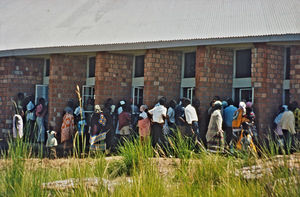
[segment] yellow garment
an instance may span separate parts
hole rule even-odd
[[[250,150],[253,150],[256,154],[257,152],[257,151],[252,139],[251,135],[249,134],[246,136],[249,140],[250,138],[250,143],[249,147],[250,145]],[[243,138],[243,134],[244,130],[242,130],[241,133],[240,137],[236,145],[236,147],[238,150],[242,150],[242,143],[241,143]]]
[[[232,126],[233,128],[237,128],[240,127],[243,122],[249,122],[249,120],[243,116],[243,109],[239,108],[234,114],[234,117],[232,122]]]
[[[300,133],[300,109],[298,108],[296,108],[294,112],[295,122],[295,128],[296,132]]]

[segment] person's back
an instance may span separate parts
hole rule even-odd
[[[164,123],[164,118],[162,117],[166,117],[167,110],[166,107],[162,106],[164,105],[160,105],[153,108],[154,109],[149,110],[149,113],[153,115],[153,122],[160,123]]]
[[[280,125],[281,125],[283,131],[286,130],[292,134],[293,134],[297,133],[295,131],[295,120],[294,115],[292,111],[288,110],[289,111],[284,112],[280,121]]]
[[[185,125],[184,124],[184,121],[183,123],[182,119],[184,115],[184,106],[183,108],[182,104],[180,104],[176,106],[175,109],[175,121],[176,125],[181,126]]]
[[[237,108],[235,106],[231,105],[227,107],[224,110],[224,121],[227,127],[232,127],[232,122],[234,114],[237,110]]]
[[[123,111],[119,116],[119,130],[120,130],[125,126],[129,126],[131,122],[131,117],[129,112]]]

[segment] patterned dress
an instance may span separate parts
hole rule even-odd
[[[90,151],[105,151],[106,149],[106,144],[105,139],[106,141],[106,135],[108,131],[107,127],[106,129],[107,123],[107,119],[102,112],[100,113],[94,113],[92,116],[92,122],[91,124],[92,128],[92,132],[90,136]]]
[[[223,151],[224,149],[224,139],[222,129],[222,124],[223,118],[222,120],[221,110],[215,110],[212,114],[210,120],[207,133],[206,136],[208,149],[212,151]]]
[[[66,113],[63,118],[63,121],[61,129],[61,143],[62,143],[71,139],[72,139],[72,135],[74,134],[74,116],[72,114]]]

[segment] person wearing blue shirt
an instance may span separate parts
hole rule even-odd
[[[230,97],[228,100],[227,98],[228,107],[225,108],[223,112],[224,112],[225,131],[226,137],[225,139],[227,144],[229,144],[232,139],[232,123],[234,112],[238,109],[233,105],[233,101]]]

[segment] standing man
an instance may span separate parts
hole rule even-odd
[[[294,109],[294,105],[293,104],[289,104],[288,107],[288,111],[284,112],[282,117],[279,123],[282,128],[283,135],[285,148],[286,154],[289,154],[291,149],[294,144],[294,135],[296,134],[295,127],[295,118],[293,113]]]
[[[191,100],[186,98],[184,101],[184,105],[185,109],[184,108],[185,117],[187,125],[187,130],[185,130],[189,133],[186,133],[190,136],[197,136],[195,137],[199,138],[199,134],[198,117],[195,109],[191,104]]]
[[[165,99],[161,98],[159,101],[159,105],[148,111],[148,113],[152,115],[152,123],[153,121],[152,130],[152,146],[155,147],[156,145],[157,144],[165,146],[165,141],[163,133],[163,127],[167,114],[167,110],[165,106]]]
[[[233,105],[233,101],[230,97],[228,100],[227,98],[228,108],[227,106],[224,110],[224,114],[225,130],[225,136],[226,144],[229,145],[231,140],[232,140],[233,135],[232,134],[232,122],[235,111],[237,111],[237,108]]]

